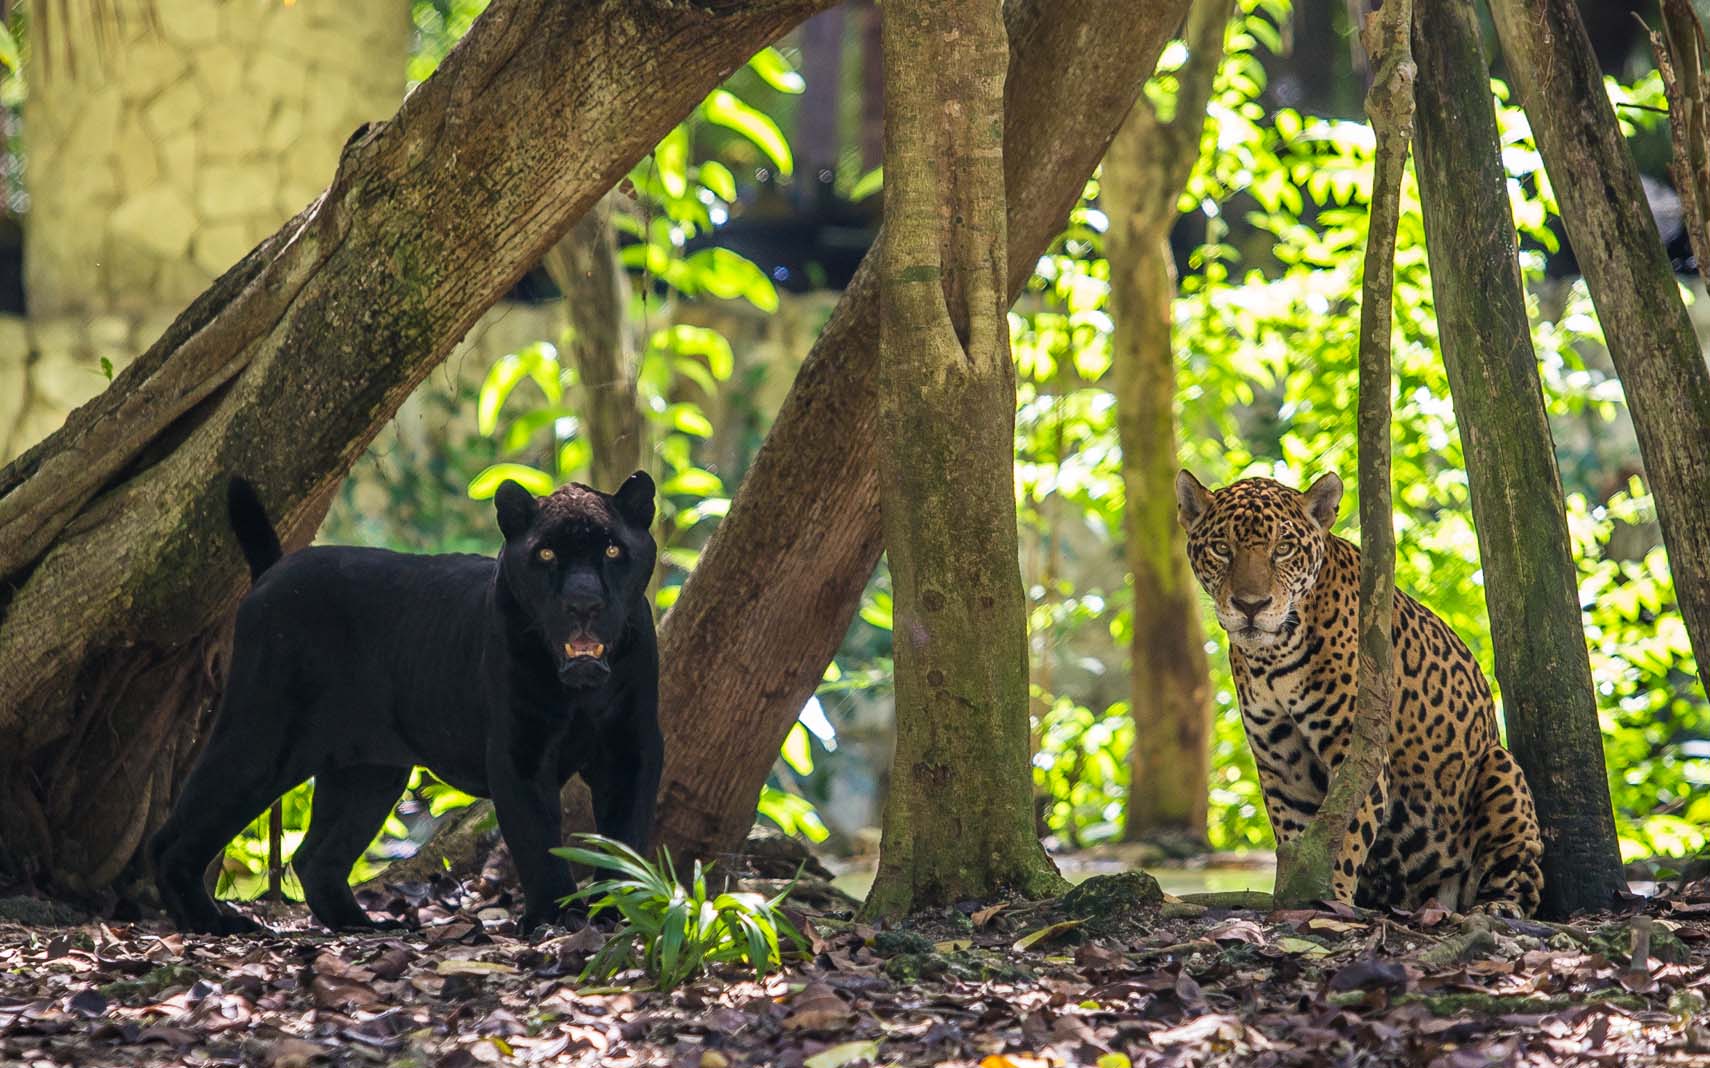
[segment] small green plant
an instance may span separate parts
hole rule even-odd
[[[615,873],[565,898],[563,903],[588,902],[591,919],[608,910],[617,912],[624,921],[588,963],[581,978],[608,979],[628,967],[639,966],[666,992],[713,964],[736,963],[747,965],[760,978],[781,965],[785,940],[795,949],[805,949],[805,942],[779,907],[790,886],[771,899],[750,892],[709,893],[707,875],[711,867],[696,860],[690,885],[686,887],[678,880],[668,849],[661,847],[659,861],[651,863],[623,843],[594,834],[575,835],[579,845],[554,849],[555,854],[574,862]]]

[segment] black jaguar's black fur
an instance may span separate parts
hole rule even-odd
[[[394,805],[416,764],[465,792],[491,798],[524,886],[524,929],[558,916],[560,899],[575,889],[567,864],[549,853],[560,841],[559,790],[576,773],[592,789],[598,830],[640,849],[648,843],[663,752],[657,720],[657,644],[646,589],[655,562],[653,481],[639,471],[611,496],[574,484],[541,499],[507,481],[494,501],[505,542],[497,559],[471,555],[422,556],[351,547],[311,548],[283,557],[276,534],[250,484],[234,478],[228,496],[231,524],[257,581],[240,606],[228,683],[209,740],[149,851],[163,903],[180,928],[219,933],[252,930],[255,924],[214,904],[201,883],[207,861],[278,796],[310,776],[316,782],[309,830],[292,860],[312,912],[331,928],[372,926],[348,887],[348,873]]]

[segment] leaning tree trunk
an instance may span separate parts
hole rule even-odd
[[[225,622],[244,584],[243,567],[224,520],[224,480],[237,472],[255,481],[290,544],[310,537],[338,480],[380,426],[473,323],[553,242],[738,63],[828,0],[760,0],[694,5],[654,0],[496,0],[433,77],[409,96],[394,118],[353,133],[324,195],[220,278],[105,393],[74,413],[63,428],[0,473],[0,852],[60,890],[88,893],[106,886],[129,864],[146,829],[160,819],[214,687]]]
[[[1179,214],[1177,202],[1197,160],[1207,106],[1232,6],[1229,0],[1193,0],[1185,33],[1189,57],[1178,72],[1174,117],[1164,120],[1151,100],[1142,95],[1112,144],[1102,166],[1100,203],[1110,218],[1105,247],[1111,267],[1109,304],[1113,320],[1112,367],[1125,492],[1124,520],[1127,562],[1133,581],[1130,706],[1134,727],[1124,838],[1131,841],[1162,837],[1205,845],[1207,820],[1211,714],[1209,670],[1194,583],[1185,552],[1185,536],[1175,514],[1173,482],[1178,465],[1175,415],[1176,381],[1171,333],[1176,282],[1169,233]]]
[[[1278,847],[1275,895],[1278,905],[1298,905],[1331,898],[1334,866],[1353,876],[1358,868],[1346,849],[1356,816],[1381,783],[1388,766],[1394,694],[1393,634],[1395,545],[1391,504],[1391,349],[1394,256],[1402,186],[1413,128],[1415,68],[1410,47],[1412,0],[1386,0],[1381,10],[1367,15],[1361,39],[1375,67],[1365,106],[1376,140],[1362,290],[1357,423],[1361,546],[1357,691],[1351,738],[1340,763],[1332,769],[1328,792],[1318,812],[1299,835]]]
[[[642,457],[642,419],[637,394],[637,360],[626,322],[629,292],[627,275],[618,256],[616,236],[611,220],[614,194],[610,194],[580,219],[543,260],[550,276],[564,294],[570,363],[577,375],[578,410],[592,451],[590,477],[594,486],[609,492],[638,468]]]
[[[1505,717],[1516,751],[1531,757],[1524,766],[1544,832],[1544,911],[1553,915],[1607,907],[1624,886],[1589,660],[1580,620],[1579,599],[1559,476],[1530,330],[1485,57],[1474,0],[1418,0],[1413,41],[1418,63],[1418,144],[1416,156],[1440,338],[1465,454]]]
[[[1572,249],[1584,275],[1633,419],[1648,481],[1654,492],[1676,594],[1699,663],[1701,684],[1710,655],[1710,375],[1602,79],[1592,47],[1573,0],[1489,0],[1512,83],[1519,93],[1560,205]],[[1536,747],[1543,739],[1516,737],[1514,751],[1527,773],[1548,767],[1548,758]]]
[[[886,227],[881,262],[879,471],[884,539],[893,583],[896,752],[885,809],[879,868],[864,912],[886,918],[1011,890],[1036,898],[1063,884],[1032,829],[1026,600],[1020,576],[1014,485],[1015,370],[1009,347],[1002,106],[1007,47],[1000,0],[887,0],[884,9]]]
[[[662,660],[669,665],[660,690],[668,751],[660,810],[661,832],[674,849],[712,854],[738,843],[752,822],[755,802],[786,733],[814,691],[856,611],[862,590],[878,559],[881,539],[876,466],[878,291],[875,256],[869,254],[807,357],[777,420],[661,631]],[[1016,0],[1005,13],[1011,50],[1004,109],[1009,298],[1019,293],[1038,257],[1061,226],[1186,9],[1186,0],[1076,5],[1067,8],[1046,0]]]

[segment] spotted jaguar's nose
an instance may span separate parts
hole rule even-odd
[[[1232,597],[1231,602],[1234,608],[1246,616],[1250,621],[1256,619],[1259,613],[1271,605],[1275,599],[1270,596],[1259,598]]]

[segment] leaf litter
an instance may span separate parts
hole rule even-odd
[[[802,910],[810,954],[760,982],[737,970],[717,970],[666,995],[650,989],[639,971],[598,986],[577,978],[605,935],[593,928],[524,940],[495,902],[442,879],[432,887],[398,887],[387,900],[418,929],[370,934],[327,934],[295,906],[269,906],[264,918],[280,933],[257,938],[180,935],[157,921],[43,928],[0,923],[0,1065],[81,1066],[251,1065],[272,1068],[385,1065],[461,1068],[489,1065],[848,1068],[870,1065],[949,1065],[958,1068],[1393,1065],[1445,1067],[1592,1065],[1710,1066],[1710,879],[1566,925],[1457,915],[1433,906],[1412,914],[1358,912],[1342,907],[1269,913],[1143,901],[1102,916],[1060,903],[977,903],[916,918],[908,931],[876,930],[843,913]]]

